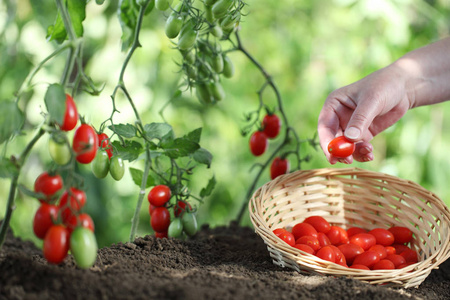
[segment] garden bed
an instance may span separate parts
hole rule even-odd
[[[443,263],[438,270],[434,270],[418,288],[404,289],[375,286],[347,278],[338,278],[310,275],[301,275],[294,271],[273,265],[264,242],[254,233],[253,229],[232,224],[230,226],[214,228],[203,227],[193,239],[185,241],[172,239],[156,239],[152,236],[137,238],[134,243],[116,244],[99,250],[95,266],[88,270],[81,270],[76,267],[72,258],[68,257],[62,265],[49,265],[42,256],[42,251],[32,243],[9,235],[0,253],[0,299],[251,299],[450,299],[450,261]]]

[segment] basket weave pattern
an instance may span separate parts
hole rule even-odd
[[[295,172],[281,176],[265,184],[254,193],[249,203],[250,217],[256,232],[266,243],[272,259],[275,264],[302,272],[336,276],[347,276],[374,284],[386,284],[391,286],[412,287],[420,285],[430,273],[432,269],[436,268],[450,256],[450,212],[447,206],[434,194],[415,183],[385,174],[354,168],[342,169],[319,169]],[[374,270],[370,271],[347,268],[324,260],[291,247],[279,239],[272,231],[278,228],[290,228],[312,215],[322,216],[332,224],[346,228],[357,226],[370,230],[379,227],[387,229],[392,226],[405,226],[413,232],[413,239],[408,246],[419,254],[419,262],[402,269],[390,270]]]

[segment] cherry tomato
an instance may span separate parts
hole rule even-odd
[[[394,247],[390,246],[386,246],[385,248],[387,255],[396,254],[396,251]]]
[[[296,240],[303,236],[312,236],[316,238],[318,237],[317,232],[315,228],[310,224],[306,223],[298,223],[292,228],[292,232]]]
[[[366,270],[370,270],[370,268],[364,265],[358,265],[354,264],[350,266],[350,268],[357,269]]]
[[[182,50],[187,50],[193,47],[197,39],[198,33],[195,29],[195,22],[192,20],[188,20],[183,26],[180,31],[178,39],[178,48]]]
[[[216,73],[220,73],[223,71],[224,65],[223,57],[220,53],[218,54],[213,56],[211,60],[211,65],[213,69]],[[215,26],[216,29],[216,27],[219,28],[220,30],[222,29],[218,26]]]
[[[74,134],[72,148],[76,154],[76,158],[79,163],[87,164],[91,162],[95,158],[98,147],[98,136],[95,131],[92,127],[86,124],[83,124],[79,127],[78,127]]]
[[[395,266],[393,262],[389,260],[385,259],[383,259],[373,265],[372,270],[382,270],[395,269]]]
[[[252,134],[252,135],[249,142],[250,148],[251,151],[254,156],[259,156],[263,154],[266,150],[268,146],[268,142],[267,137],[262,131],[257,131]]]
[[[41,193],[45,195],[45,199],[40,199],[41,203],[43,201],[49,201],[51,200],[53,196],[55,196],[58,191],[60,191],[63,185],[63,181],[60,175],[56,174],[51,176],[48,172],[44,172],[37,177],[34,184],[34,191],[37,193]]]
[[[342,252],[346,259],[347,263],[351,265],[353,262],[355,258],[355,257],[364,252],[364,249],[357,245],[349,243],[350,244],[343,244],[338,246],[339,250]]]
[[[54,264],[58,264],[62,262],[67,255],[69,248],[69,232],[65,226],[61,225],[52,225],[48,230],[45,236],[43,246],[43,254],[47,261]]]
[[[104,149],[108,155],[108,156],[110,160],[113,154],[112,147],[110,144],[109,138],[107,134],[105,133],[99,133],[98,136],[98,146],[100,149]]]
[[[394,243],[399,244],[405,244],[409,242],[412,238],[412,231],[405,227],[395,226],[388,229],[394,236]]]
[[[177,238],[181,236],[183,229],[182,221],[181,218],[175,218],[170,224],[168,230],[168,237],[172,237]]]
[[[160,207],[164,205],[168,202],[171,197],[171,191],[169,187],[165,185],[159,185],[154,187],[149,191],[148,198],[149,203],[157,207]]]
[[[353,154],[353,153],[355,149],[355,144],[347,139],[345,136],[339,136],[331,141],[328,146],[328,150],[331,155],[338,158],[345,158]]]
[[[223,73],[222,73],[224,77],[229,78],[233,77],[233,76],[235,72],[234,66],[232,61],[231,60],[228,56],[224,56],[224,62]]]
[[[317,235],[318,235],[317,238],[319,241],[319,243],[321,247],[329,245],[331,245],[331,243],[329,239],[326,234],[322,232],[318,232]]]
[[[49,153],[54,162],[59,165],[66,165],[70,160],[72,155],[70,150],[69,145],[64,142],[60,143],[55,140],[55,139],[51,138],[50,137],[48,146],[49,152]]]
[[[397,268],[401,265],[405,263],[406,263],[406,259],[402,256],[398,254],[391,254],[386,257],[386,259],[392,261],[394,265],[396,269]]]
[[[111,158],[110,163],[109,170],[112,177],[114,179],[117,181],[121,180],[123,178],[125,170],[125,166],[123,161],[122,158],[116,155]]]
[[[78,114],[76,106],[74,101],[72,97],[68,94],[66,94],[66,109],[63,122],[62,124],[58,124],[60,125],[60,129],[64,131],[69,131],[75,128],[76,125],[78,121]]]
[[[348,267],[347,264],[345,256],[341,250],[337,247],[333,245],[328,246],[331,247],[335,253],[335,263],[336,263],[343,266]]]
[[[316,232],[321,232],[326,234],[329,230],[330,232],[331,227],[330,223],[324,218],[321,216],[312,216],[308,217],[302,222],[310,224],[318,231]]]
[[[199,83],[197,84],[196,85],[196,93],[197,97],[202,104],[208,104],[212,103],[212,96],[209,90],[207,85],[203,83]]]
[[[312,236],[307,236],[305,235],[295,240],[295,244],[304,244],[309,246],[315,251],[319,250],[321,247],[319,241],[316,237]]]
[[[155,206],[151,204],[149,204],[149,215],[151,216],[152,213],[156,207],[157,206]]]
[[[277,236],[286,243],[291,246],[293,246],[297,243],[296,242],[294,235],[290,232],[285,230],[285,231],[282,232]]]
[[[171,14],[166,21],[165,26],[165,32],[166,36],[170,39],[176,38],[179,34],[183,24],[183,19],[180,15],[172,14]]]
[[[368,232],[368,233],[373,235],[376,239],[376,243],[385,246],[389,246],[394,243],[394,235],[389,231],[385,229],[381,228],[377,228]]]
[[[48,204],[43,202],[36,212],[33,221],[33,230],[36,236],[41,239],[45,239],[44,238],[49,228],[54,225],[54,221],[56,221],[58,214],[58,207],[54,205]]]
[[[85,269],[89,268],[93,266],[96,260],[98,247],[97,242],[95,236],[93,232],[87,228],[82,227],[78,227],[70,234],[70,250],[73,257],[78,267]]]
[[[215,81],[211,82],[207,85],[207,86],[211,96],[214,101],[219,101],[224,99],[226,95],[225,91],[220,83],[221,82]]]
[[[167,208],[163,207],[156,207],[152,213],[151,216],[151,225],[154,231],[157,232],[163,232],[167,231],[170,224],[170,214]]]
[[[321,248],[317,251],[316,256],[324,260],[326,260],[334,263],[336,258],[336,255],[334,250],[330,246],[326,246]]]
[[[95,229],[94,223],[91,217],[86,213],[82,213],[78,215],[71,214],[68,218],[64,224],[66,225],[70,233],[77,227],[83,227],[88,229],[94,232],[94,227]]]
[[[353,264],[360,265],[364,265],[370,268],[375,264],[381,260],[379,255],[377,252],[373,251],[366,251],[356,256],[353,262]]]
[[[183,230],[188,236],[194,236],[198,229],[198,225],[197,220],[195,214],[194,214],[190,212],[187,212],[183,214],[182,218]]]
[[[105,178],[110,170],[110,160],[106,151],[104,150],[99,150],[91,164],[91,169],[95,177],[100,178]]]
[[[71,187],[68,192],[67,189],[63,194],[60,199],[59,208],[60,209],[63,222],[66,223],[70,220],[71,216],[75,213],[81,210],[81,208],[85,205],[86,201],[86,195],[84,191]]]
[[[271,178],[272,180],[281,175],[287,174],[289,172],[289,168],[290,168],[289,162],[287,159],[283,159],[279,157],[276,157],[273,161],[270,168],[270,172]]]
[[[179,217],[183,215],[186,209],[186,202],[182,201],[177,201],[177,203],[174,208],[174,213],[175,217]],[[187,204],[190,211],[192,208],[190,204],[188,202]]]
[[[227,14],[228,10],[232,5],[234,2],[234,0],[218,0],[212,7],[212,12],[215,18],[218,19],[219,19]]]
[[[273,233],[278,237],[286,231],[284,228],[280,228],[273,230]]]
[[[383,245],[377,244],[369,248],[369,251],[374,251],[378,253],[380,257],[380,259],[385,259],[387,257],[387,253],[385,247]]]
[[[335,245],[340,243],[341,239],[341,234],[338,226],[331,226],[330,230],[326,233],[326,234],[329,239],[331,244]]]
[[[155,237],[158,238],[168,238],[168,231],[163,231],[165,232],[155,232]]]
[[[338,243],[343,244],[345,244],[349,243],[349,239],[347,233],[347,231],[341,227],[337,226],[337,228],[340,234],[340,242]]]
[[[364,249],[366,251],[371,247],[375,245],[376,244],[376,240],[374,236],[370,234],[366,233],[360,233],[355,235],[350,238],[350,243],[358,245]]]
[[[349,238],[354,235],[358,233],[367,233],[368,231],[362,228],[358,227],[352,227],[348,229],[347,230],[347,234]]]
[[[269,139],[272,139],[277,137],[279,133],[281,126],[281,121],[277,115],[273,114],[268,114],[263,118],[262,125],[263,131]]]
[[[305,244],[296,244],[292,247],[294,247],[307,253],[312,254],[314,255],[315,251],[309,246]]]
[[[407,263],[417,263],[418,261],[418,256],[417,252],[411,249],[407,249],[401,253],[399,254],[404,257]]]
[[[155,0],[155,6],[158,10],[163,11],[167,10],[172,2],[172,0]]]
[[[396,252],[394,253],[396,254],[400,254],[404,251],[410,249],[408,246],[401,244],[393,244],[392,247],[394,247]]]

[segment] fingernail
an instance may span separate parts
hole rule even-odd
[[[359,154],[363,154],[363,155],[371,153],[371,149],[368,147],[365,147],[361,148],[359,152],[361,153]]]
[[[349,127],[351,128],[346,129],[344,134],[345,134],[346,137],[350,139],[356,139],[360,137],[361,132],[358,128],[354,127]]]

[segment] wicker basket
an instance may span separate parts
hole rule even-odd
[[[249,203],[250,217],[256,232],[265,241],[274,263],[283,267],[288,267],[301,272],[337,276],[347,276],[373,284],[384,284],[392,286],[411,287],[420,285],[428,275],[450,256],[450,212],[446,205],[435,195],[415,183],[384,174],[355,168],[323,169],[300,171],[278,177],[264,185],[255,192]],[[279,239],[272,231],[277,228],[289,228],[302,221],[307,217],[314,215],[321,215],[332,224],[346,228],[353,226],[359,226],[370,230],[377,227],[386,228],[393,226],[405,226],[413,232],[413,239],[409,246],[419,253],[419,262],[402,269],[390,270],[374,270],[370,271],[347,268],[324,260],[291,247]]]

